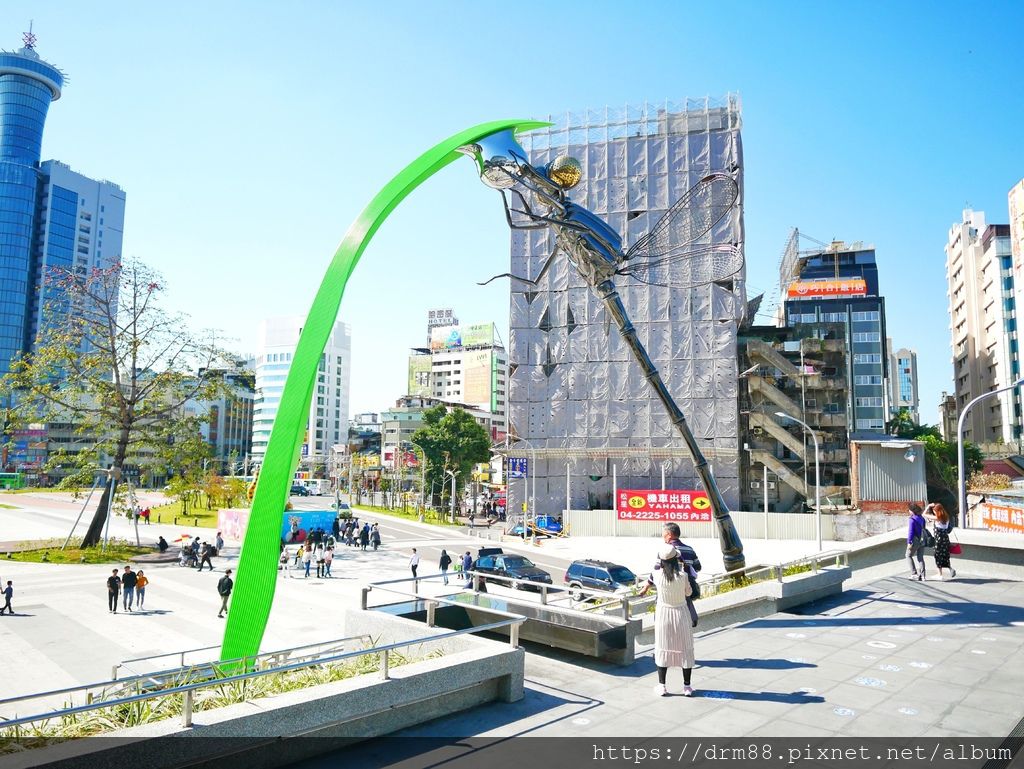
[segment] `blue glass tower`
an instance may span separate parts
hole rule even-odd
[[[32,277],[36,211],[41,178],[40,165],[42,135],[49,104],[60,96],[64,78],[57,68],[41,60],[33,49],[34,37],[26,34],[25,47],[16,52],[0,51],[0,375],[9,372],[11,360],[30,347],[32,294],[35,288]]]

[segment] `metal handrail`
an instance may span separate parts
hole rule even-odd
[[[489,580],[535,585],[541,588],[541,605],[548,606],[547,593],[548,589],[553,589],[559,592],[570,593],[568,588],[521,578],[512,578],[474,570],[457,572],[458,574],[484,577]],[[443,573],[422,576],[401,578],[373,583],[363,588],[361,609],[367,610],[367,595],[370,590],[379,586],[423,580],[431,580],[443,578]],[[386,590],[396,594],[428,601],[434,601],[464,607],[465,604],[436,597],[419,595],[418,592],[410,593],[394,590]],[[616,596],[625,614],[623,621],[628,623],[629,617],[629,601],[636,596],[628,595]],[[586,615],[592,612],[569,607],[557,607],[561,610]],[[478,595],[481,591],[476,588],[476,580],[474,580],[473,592]],[[615,616],[608,619],[620,619]],[[487,608],[490,611],[499,611]]]
[[[155,676],[182,668],[189,668],[213,664],[223,664],[223,660],[212,660],[193,663],[185,666],[184,656],[189,653],[222,648],[216,645],[132,659],[124,660],[112,667],[112,680],[122,682],[133,680],[133,678]],[[165,669],[143,674],[139,673],[133,677],[118,679],[116,673],[119,668],[130,663],[152,660],[180,655],[181,663],[178,668]],[[251,659],[255,662],[262,658],[272,657],[321,646],[327,646],[353,640],[372,638],[368,633],[355,636],[347,637],[263,652],[254,655],[250,655],[244,659]],[[230,661],[238,661],[244,658],[238,658]],[[0,705],[5,701],[0,700]]]
[[[119,679],[115,678],[108,680],[43,692],[33,693],[0,700],[0,706],[22,701],[78,692],[93,689],[101,689],[116,686],[124,686],[141,682],[158,682],[155,677],[172,675],[176,673],[186,673],[201,668],[219,665],[228,666],[234,663],[240,663],[244,665],[254,664],[264,657],[273,657],[280,653],[306,648],[312,646],[333,644],[356,639],[373,639],[369,634],[354,636],[276,651],[272,651],[224,660],[217,660],[138,674]],[[0,721],[5,720],[0,715]]]
[[[315,666],[329,664],[375,653],[383,653],[381,672],[385,680],[389,679],[388,651],[477,632],[494,630],[508,626],[518,627],[527,618],[512,614],[512,618],[481,626],[434,635],[341,654],[317,660],[292,663],[264,670],[246,672],[206,681],[183,685],[161,690],[52,711],[48,713],[3,720],[0,724],[0,730],[38,721],[44,721],[96,710],[184,693],[183,722],[186,727],[192,726],[193,693],[197,690],[251,679],[272,674],[289,672]],[[513,632],[509,635],[514,649],[518,646],[517,634]]]

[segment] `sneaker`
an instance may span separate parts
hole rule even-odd
[[[926,574],[922,573],[917,576],[917,580],[920,581],[924,581],[925,579],[925,575]]]
[[[918,580],[919,576],[917,572],[915,571],[908,575],[908,579],[913,580]]]
[[[950,572],[951,570],[950,579],[956,578],[957,574],[956,570],[951,568]]]
[[[685,685],[682,692],[683,696],[687,697],[691,697],[694,695],[694,691],[692,687],[688,685]]]
[[[656,684],[654,687],[654,692],[655,696],[667,696],[667,687],[663,684]]]

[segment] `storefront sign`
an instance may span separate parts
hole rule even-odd
[[[866,280],[857,278],[850,279],[813,281],[800,281],[790,284],[788,291],[788,298],[793,299],[856,296],[866,295],[867,291]]]
[[[682,522],[712,522],[711,503],[705,492],[696,490],[637,490],[619,489],[616,503],[618,520]]]
[[[987,503],[982,513],[982,525],[990,530],[1014,533],[1024,534],[1024,510],[1017,508],[1013,508]]]

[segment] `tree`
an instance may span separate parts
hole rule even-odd
[[[80,275],[73,271],[55,270],[44,280],[44,319],[33,352],[12,364],[12,371],[0,381],[0,390],[14,395],[16,418],[23,422],[62,422],[74,424],[76,432],[87,440],[75,457],[79,465],[97,469],[104,458],[120,469],[128,458],[141,465],[146,458],[162,454],[182,436],[195,436],[197,417],[184,414],[187,401],[213,398],[222,384],[205,374],[225,359],[210,331],[199,336],[188,329],[185,317],[159,306],[164,289],[160,275],[140,261],[133,260]],[[110,487],[106,488],[85,536],[83,546],[96,545],[102,533]]]
[[[904,433],[912,432],[918,425],[913,421],[909,408],[904,407],[899,409],[890,421],[886,425],[886,432],[890,435],[898,436]]]
[[[468,479],[474,463],[490,461],[490,440],[487,431],[475,421],[471,415],[462,409],[453,408],[450,413],[444,405],[439,405],[426,410],[423,414],[423,427],[413,435],[412,442],[421,448],[427,460],[426,485],[429,489],[435,482],[441,490],[442,505],[450,487],[450,476],[445,475],[445,471],[458,470],[456,486]]]

